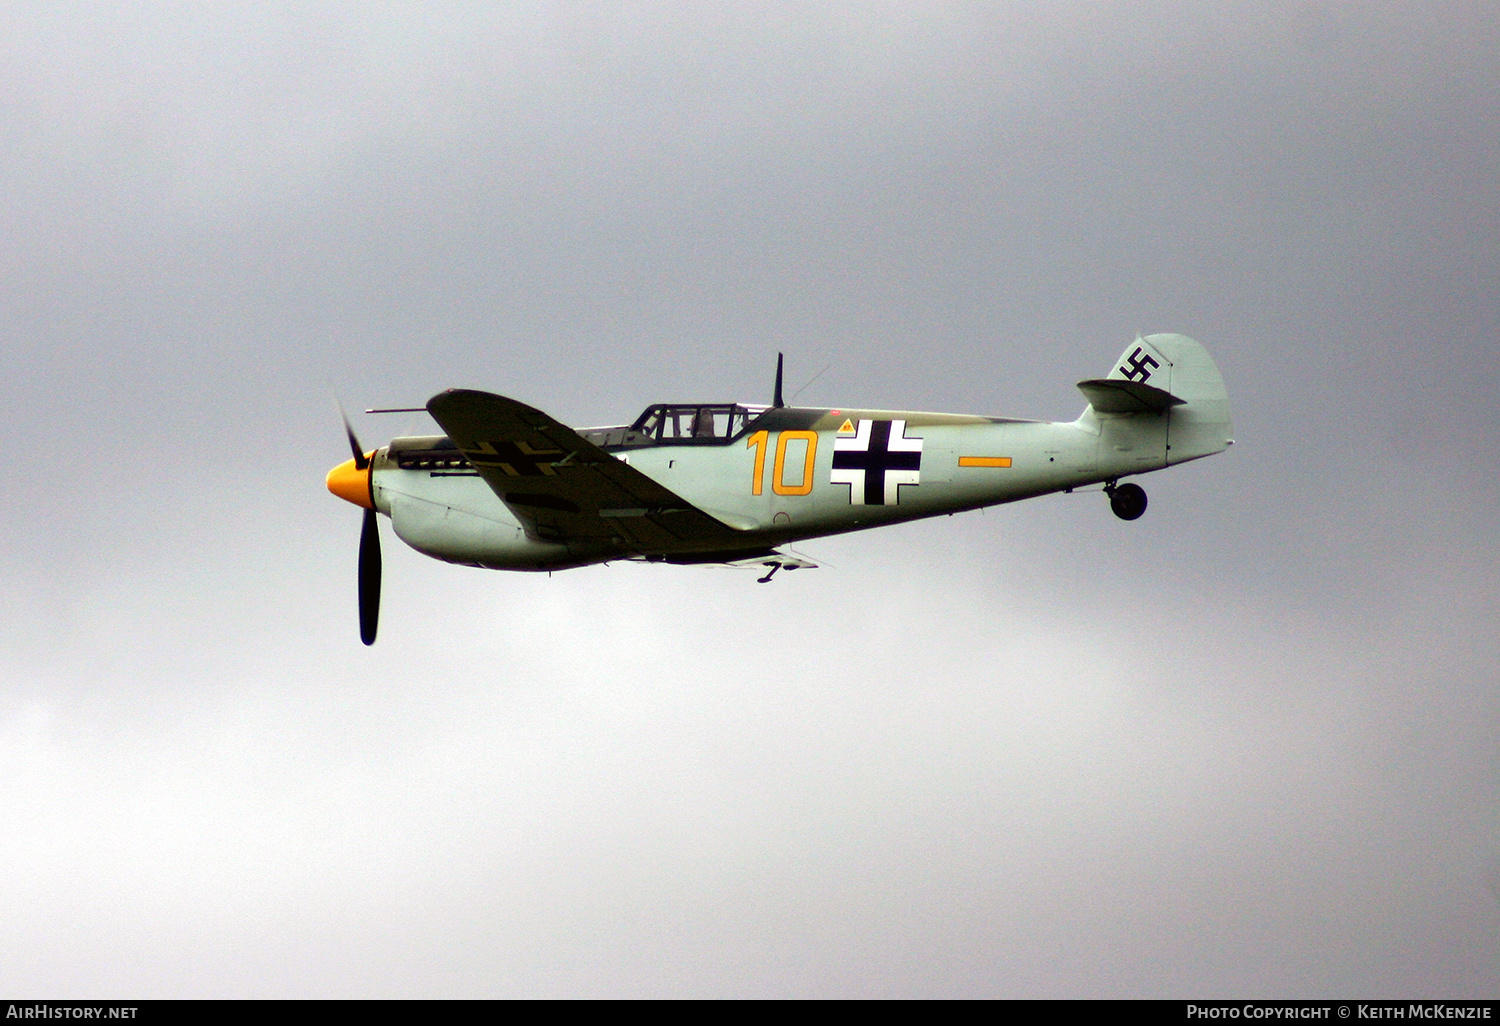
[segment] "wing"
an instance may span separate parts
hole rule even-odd
[[[431,398],[426,408],[490,486],[536,539],[619,547],[639,554],[745,546],[738,533],[541,411],[506,397],[470,390],[450,390]]]

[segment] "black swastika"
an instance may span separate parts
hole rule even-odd
[[[1152,370],[1161,366],[1155,359],[1145,353],[1139,345],[1127,359],[1128,368],[1121,366],[1118,370],[1129,380],[1144,383],[1150,380]]]

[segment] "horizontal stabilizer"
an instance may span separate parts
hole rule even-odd
[[[1112,378],[1082,380],[1076,385],[1096,411],[1106,413],[1141,413],[1157,411],[1184,404],[1186,401],[1164,390],[1142,382]]]

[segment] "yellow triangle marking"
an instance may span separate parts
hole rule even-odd
[[[856,434],[856,430],[852,424],[850,419],[846,418],[838,431],[838,434]]]

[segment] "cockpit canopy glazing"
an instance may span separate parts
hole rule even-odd
[[[764,406],[737,404],[660,404],[647,408],[632,426],[631,430],[660,444],[711,444],[728,440],[742,433],[748,424],[768,408]]]

